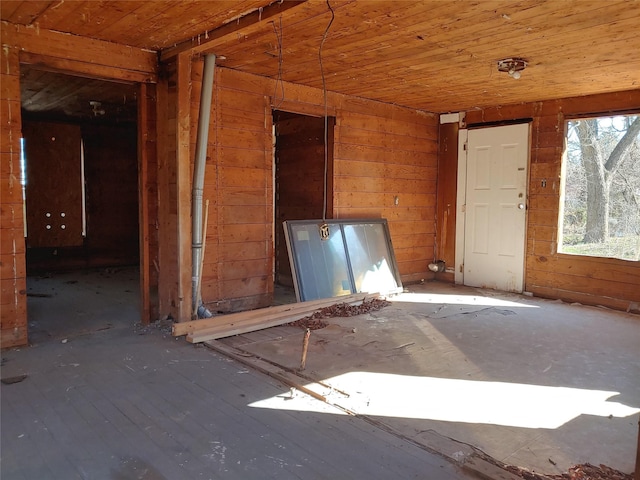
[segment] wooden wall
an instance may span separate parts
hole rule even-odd
[[[139,260],[138,223],[138,192],[137,129],[135,124],[123,125],[82,125],[82,136],[85,150],[86,214],[87,226],[85,246],[88,265],[95,266],[134,265]]]
[[[158,292],[160,317],[169,317],[183,321],[189,319],[190,293],[182,282],[183,271],[191,271],[190,261],[181,261],[181,250],[184,256],[185,245],[180,230],[185,217],[190,215],[190,203],[183,193],[185,188],[189,188],[190,180],[184,175],[185,165],[189,170],[189,141],[184,145],[184,132],[189,132],[190,125],[189,98],[191,88],[188,76],[191,70],[189,64],[177,56],[175,61],[165,66],[157,86],[158,115],[157,132],[158,170],[157,174],[158,188],[158,268],[159,279]],[[188,234],[191,226],[186,226]],[[190,256],[190,248],[186,251]],[[182,201],[182,208],[178,207]]]
[[[355,218],[380,217],[388,220],[395,255],[403,282],[413,282],[433,277],[427,266],[434,259],[435,233],[437,165],[437,116],[355,98],[341,97],[336,108],[336,122],[334,180],[334,218]]]
[[[139,244],[140,286],[142,323],[147,323],[158,319],[159,311],[159,298],[158,291],[159,277],[158,200],[158,162],[157,139],[157,89],[155,84],[140,83],[139,87],[138,102],[138,180],[139,184],[138,193],[138,200],[140,216],[139,221]]]
[[[28,121],[24,119],[22,131],[25,139],[27,176],[26,203],[27,233],[27,269],[29,274],[43,270],[51,271],[75,268],[128,265],[136,264],[139,258],[138,225],[138,188],[137,129],[135,124],[111,124],[46,122]],[[86,236],[82,235],[81,141],[84,146],[84,166],[86,221]]]
[[[204,261],[202,296],[211,311],[227,311],[260,307],[271,303],[273,294],[274,230],[272,107],[271,102],[274,86],[271,80],[217,67],[205,180],[205,197],[210,203],[206,250]],[[437,117],[400,107],[329,93],[327,99],[329,115],[336,118],[334,145],[333,206],[328,218],[388,218],[393,243],[403,281],[408,282],[432,277],[426,266],[434,259],[437,162]],[[325,115],[323,91],[291,84],[284,84],[284,98],[274,102],[279,110],[318,116]],[[195,61],[191,73],[190,151],[194,153],[201,81],[202,61]],[[179,208],[184,212],[190,211],[188,202]]]
[[[26,170],[26,201],[27,245],[28,251],[38,248],[48,248],[83,246],[82,220],[81,131],[80,126],[66,123],[34,122],[25,120],[21,126],[25,144]]]
[[[0,231],[0,344],[2,348],[26,344],[27,340],[26,301],[26,272],[22,188],[21,182],[20,151],[21,123],[18,49],[3,45],[0,56]]]
[[[565,132],[565,120],[576,116],[591,115],[606,115],[617,112],[640,111],[640,90],[626,92],[492,108],[467,112],[466,119],[468,125],[523,119],[532,119],[531,155],[525,281],[525,290],[538,296],[640,312],[640,262],[561,254],[557,253],[557,234],[560,199],[560,178]]]
[[[0,278],[1,284],[0,313],[1,347],[7,347],[27,344],[26,270],[22,196],[20,180],[19,145],[21,132],[20,95],[20,63],[35,63],[44,68],[52,68],[58,71],[96,78],[143,83],[156,81],[158,65],[156,52],[57,32],[10,24],[3,22],[0,32],[2,43],[0,77],[0,198],[1,221],[0,226]]]
[[[459,123],[452,123],[440,124],[439,131],[438,174],[437,198],[436,243],[436,259],[445,261],[445,271],[435,274],[438,280],[454,282],[456,232],[457,176]]]
[[[215,83],[205,178],[204,195],[210,202],[209,220],[206,232],[206,251],[203,270],[202,296],[205,301],[215,301],[210,306],[212,310],[229,311],[261,307],[271,304],[273,289],[273,247],[272,116],[263,78],[243,76],[217,67]],[[193,112],[199,102],[200,68],[194,68]],[[198,115],[194,115],[193,132]]]

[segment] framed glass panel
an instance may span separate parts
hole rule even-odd
[[[329,236],[326,240],[322,239],[320,231],[321,220],[300,220],[284,222],[285,236],[291,264],[296,294],[299,301],[304,301],[348,295],[352,293],[381,293],[386,294],[402,292],[402,286],[390,239],[387,223],[385,219],[364,220],[329,220]]]

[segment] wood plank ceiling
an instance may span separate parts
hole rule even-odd
[[[334,16],[321,52],[327,90],[439,113],[640,88],[640,1],[630,0],[497,0],[465,1],[459,0],[384,1],[330,0]],[[167,53],[186,42],[225,57],[218,64],[234,69],[319,88],[323,85],[319,59],[319,48],[332,15],[326,1],[286,2],[281,14],[261,18],[262,12],[274,7],[264,0],[221,1],[23,1],[3,0],[0,4],[2,21],[59,31]],[[530,63],[518,81],[497,70],[497,61],[506,57],[523,57]],[[241,22],[248,14],[257,19],[252,23]],[[216,35],[216,30],[225,25],[225,35]]]

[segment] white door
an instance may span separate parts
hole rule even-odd
[[[464,285],[475,286],[513,292],[523,292],[526,214],[527,170],[529,146],[529,124],[514,125],[486,128],[468,131],[467,157],[464,262]]]

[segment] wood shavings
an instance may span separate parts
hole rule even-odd
[[[544,475],[521,468],[513,466],[504,467],[510,472],[526,480],[633,480],[633,476],[619,471],[602,464],[597,466],[587,463],[573,466],[568,469],[567,473],[560,474]]]
[[[289,323],[290,326],[295,326],[312,330],[324,328],[329,324],[322,319],[336,317],[349,317],[368,313],[373,311],[377,311],[391,304],[387,300],[373,299],[369,301],[365,301],[358,305],[351,305],[344,303],[334,305],[320,309],[315,312],[311,315],[303,318],[294,322]]]

